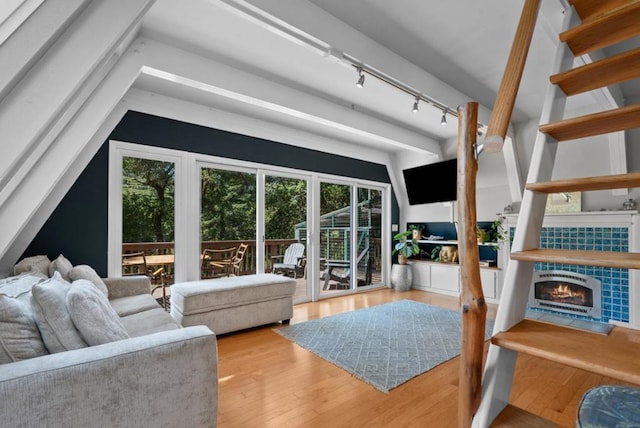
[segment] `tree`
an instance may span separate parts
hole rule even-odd
[[[266,239],[290,239],[295,237],[295,225],[306,222],[307,202],[307,192],[305,180],[273,176],[268,176],[265,185],[265,217]]]
[[[174,163],[130,157],[124,157],[123,162],[123,242],[161,242],[174,241],[174,183],[175,167]]]
[[[206,241],[239,240],[255,239],[256,230],[256,174],[221,170],[203,167],[201,177],[201,240]]]

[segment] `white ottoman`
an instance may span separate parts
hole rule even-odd
[[[296,280],[279,275],[271,274],[258,274],[178,283],[171,286],[171,314],[182,326],[207,325],[216,335],[276,322],[288,323],[293,314],[293,297],[296,287]]]

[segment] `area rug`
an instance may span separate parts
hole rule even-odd
[[[461,347],[461,313],[409,300],[402,300],[368,308],[309,321],[274,330],[280,334],[341,368],[385,393],[412,378],[429,370],[459,354]],[[489,339],[493,324],[493,320],[487,320],[485,339]]]

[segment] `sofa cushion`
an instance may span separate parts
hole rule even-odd
[[[141,294],[137,295],[119,298],[110,300],[110,304],[120,317],[127,316],[136,313],[159,308],[160,306],[151,294]]]
[[[62,278],[69,282],[69,273],[73,267],[72,263],[61,254],[56,258],[56,259],[50,262],[48,269],[48,275],[49,277],[53,276],[56,271],[57,271],[61,274]]]
[[[14,297],[8,296],[4,294],[0,294],[0,364],[3,364],[35,357],[48,354],[29,306],[31,297],[30,290],[18,296]]]
[[[163,309],[159,307],[158,308],[129,315],[121,318],[121,320],[126,330],[130,337],[136,337],[167,330],[171,330],[181,328],[179,324]]]
[[[49,352],[53,353],[86,347],[87,345],[76,328],[67,310],[66,297],[71,287],[69,283],[63,280],[57,271],[52,278],[34,286],[32,292],[33,296],[32,307],[35,319],[45,345]]]
[[[49,274],[49,266],[50,262],[49,258],[45,255],[39,255],[28,257],[23,259],[14,266],[14,275],[18,275],[24,272],[39,272],[47,277]]]
[[[110,305],[106,296],[102,293],[88,280],[74,281],[66,297],[67,306],[73,323],[86,343],[91,346],[98,345],[124,339],[129,337],[123,326],[117,313]]]
[[[107,298],[109,297],[108,292],[108,288],[104,282],[96,272],[93,268],[87,265],[77,265],[71,269],[69,273],[69,277],[71,281],[76,281],[82,279],[87,280],[94,284]]]

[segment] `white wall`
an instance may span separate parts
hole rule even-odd
[[[502,153],[482,153],[478,161],[477,192],[476,200],[478,221],[494,221],[497,212],[501,212],[506,205],[512,203],[504,157]],[[410,206],[406,201],[406,194],[402,202],[400,202],[400,226],[402,230],[407,222],[447,222],[452,220],[451,203],[439,203]],[[401,170],[456,157],[456,141],[446,141],[443,145],[443,152],[442,159],[437,159],[433,157],[416,156],[410,153],[396,154],[393,163],[398,183],[404,187],[404,182]],[[430,183],[426,181],[425,185],[438,185],[437,178]],[[404,188],[399,191],[404,194]]]

